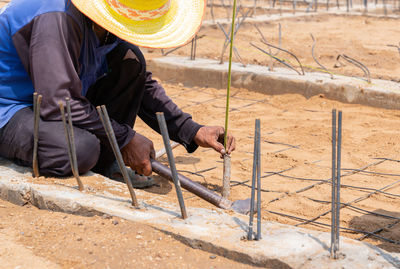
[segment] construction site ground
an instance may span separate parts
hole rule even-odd
[[[295,225],[318,216],[317,223],[305,223],[299,227],[330,232],[331,166],[331,112],[333,108],[343,111],[342,185],[341,202],[351,204],[341,210],[341,235],[355,239],[362,237],[363,233],[346,230],[351,229],[369,232],[383,229],[376,233],[388,241],[371,236],[362,240],[392,252],[400,253],[400,246],[389,241],[400,242],[400,199],[400,174],[399,111],[338,102],[326,99],[323,95],[307,98],[296,94],[270,95],[232,88],[229,129],[237,138],[237,149],[232,155],[232,181],[231,200],[250,198],[253,153],[254,119],[261,118],[262,152],[262,219]],[[82,268],[157,267],[175,268],[179,261],[179,268],[243,268],[247,266],[200,250],[195,250],[148,226],[109,216],[84,217],[39,210],[29,205],[19,207],[0,200],[0,269],[18,266],[42,268]],[[311,32],[317,40],[315,52],[319,61],[334,73],[362,77],[364,72],[348,63],[337,63],[336,56],[344,53],[364,63],[369,68],[372,77],[399,81],[400,67],[399,50],[386,45],[398,45],[400,33],[397,19],[319,14],[257,24],[268,41],[278,45],[278,22],[282,27],[282,47],[296,54],[310,73],[319,69],[311,55]],[[180,83],[162,81],[167,93],[184,111],[192,114],[195,121],[208,125],[224,125],[226,91],[224,89],[185,87]],[[210,149],[200,149],[189,155],[182,146],[174,150],[178,172],[220,193],[222,182],[222,162],[217,153]],[[266,65],[270,62],[268,56],[249,45],[250,41],[268,50],[260,41],[261,37],[253,25],[244,23],[238,33],[235,42],[244,63]],[[219,59],[225,38],[221,30],[215,25],[202,27],[199,34],[196,57]],[[146,190],[146,200],[156,197],[177,205],[176,194],[172,183],[154,175],[158,185]],[[106,193],[128,198],[129,194],[124,185],[106,186],[96,184],[96,176],[89,175],[81,177],[89,192]],[[135,125],[135,130],[151,139],[157,149],[163,148],[162,138],[138,119]],[[213,206],[184,190],[186,207],[212,208]],[[76,186],[73,178],[31,178],[32,182]],[[174,54],[190,56],[190,44],[177,50]],[[160,50],[148,50],[147,58],[161,56]],[[215,12],[219,18],[228,16],[224,9],[216,8]],[[281,52],[276,56],[288,60],[288,55]],[[389,185],[384,191],[372,192]],[[8,1],[0,0],[0,8]],[[167,158],[163,157],[159,160],[167,164]],[[228,49],[223,58],[227,61]],[[212,20],[208,12],[206,19]],[[258,10],[259,15],[266,10]]]
[[[317,200],[330,202],[331,196],[331,186],[328,181],[298,194],[292,192],[330,178],[331,174],[331,110],[335,108],[343,111],[343,130],[342,169],[358,169],[368,166],[367,173],[354,173],[342,178],[342,185],[374,188],[378,189],[398,180],[395,176],[369,174],[368,171],[392,174],[400,174],[400,161],[384,161],[375,158],[395,158],[400,149],[398,127],[400,111],[380,109],[357,105],[350,105],[325,99],[322,95],[307,99],[302,96],[293,94],[270,96],[252,92],[242,89],[233,89],[231,102],[230,123],[229,130],[237,137],[237,149],[232,155],[232,200],[250,198],[250,191],[253,151],[254,119],[261,118],[262,144],[262,175],[270,175],[263,179],[262,208],[271,211],[285,213],[306,219],[310,219],[330,209],[330,203],[316,202]],[[167,92],[180,107],[192,114],[196,121],[209,125],[224,125],[223,118],[225,107],[225,91],[209,88],[185,88],[176,84],[164,84]],[[175,150],[176,162],[181,173],[217,191],[221,191],[222,177],[222,163],[217,153],[209,149],[198,149],[194,154],[187,154],[182,146]],[[352,208],[346,208],[341,211],[341,226],[371,232],[392,222],[393,220],[366,214]],[[353,205],[363,209],[399,217],[400,202],[398,198],[380,193]],[[350,188],[342,188],[341,198],[343,204],[369,193],[368,190]],[[153,140],[157,148],[163,148],[161,137],[139,121],[134,125],[137,130]],[[170,197],[172,203],[176,198],[171,184],[160,179],[160,187],[153,188],[154,193]],[[400,240],[399,223],[392,228],[384,230],[380,235],[396,241]],[[263,211],[263,219],[292,224],[300,222]],[[399,246],[373,239],[365,239],[369,242],[390,251],[400,252]],[[206,202],[186,192],[185,196],[188,206],[209,206]],[[328,227],[322,227],[309,224],[301,227],[329,231]],[[317,221],[330,225],[330,213]],[[389,191],[400,196],[400,183]],[[343,235],[353,238],[359,238],[360,234],[343,232]],[[271,172],[277,172],[290,169],[280,175],[271,175]],[[269,201],[282,196],[283,198],[273,202]],[[349,170],[343,170],[342,174],[352,172]]]
[[[27,205],[22,207],[0,200],[0,268],[176,268],[178,263],[180,268],[251,268],[251,266],[240,263],[196,249],[191,248],[162,232],[145,225],[110,216],[85,217],[43,210]]]
[[[274,46],[279,46],[279,22],[281,26],[282,39],[280,47],[295,54],[303,65],[306,72],[320,72],[321,68],[314,60],[311,52],[313,41],[310,34],[316,39],[315,56],[319,62],[334,74],[363,77],[363,71],[354,65],[341,59],[339,63],[336,59],[339,54],[344,54],[364,64],[370,71],[371,77],[399,81],[400,67],[400,54],[397,48],[387,45],[399,45],[400,28],[398,26],[399,19],[369,17],[345,15],[313,14],[305,16],[294,17],[256,23],[267,41]],[[276,55],[277,49],[270,49],[260,41],[261,37],[254,25],[245,21],[241,26],[235,37],[235,45],[244,63],[268,66],[271,58],[257,49],[251,46],[250,42],[281,59],[289,62],[300,71],[299,65],[292,56],[281,51]],[[198,37],[204,36],[197,40],[196,57],[220,60],[222,50],[225,40],[224,32],[215,24],[201,27]],[[189,56],[191,48],[190,44],[177,50],[172,54]],[[229,47],[224,54],[224,61],[228,61]],[[150,50],[157,55],[161,55],[159,50]],[[229,25],[224,25],[225,31],[229,33]],[[234,56],[234,61],[239,62],[238,58]],[[274,60],[274,65],[278,66],[277,61]]]
[[[262,176],[267,176],[262,179],[262,219],[296,225],[299,221],[278,214],[286,214],[303,219],[310,219],[330,210],[331,188],[330,182],[323,181],[331,177],[331,110],[335,108],[343,111],[342,185],[350,187],[342,187],[341,202],[345,204],[370,193],[369,189],[357,189],[357,187],[379,188],[397,182],[400,171],[400,162],[395,160],[399,149],[397,123],[400,117],[400,112],[357,105],[344,104],[317,96],[307,99],[300,95],[292,94],[270,96],[241,89],[232,89],[230,121],[230,130],[237,138],[237,149],[232,155],[232,181],[231,200],[245,199],[250,197],[250,191],[253,151],[254,119],[261,118],[262,146]],[[179,84],[163,83],[168,95],[185,111],[192,114],[196,121],[209,125],[223,125],[222,115],[225,109],[225,91],[211,88],[186,88]],[[222,177],[222,162],[217,153],[210,149],[199,148],[194,154],[188,154],[183,147],[177,147],[174,152],[179,172],[217,192],[221,191]],[[400,240],[398,223],[389,228],[384,227],[396,221],[390,218],[372,215],[351,207],[341,209],[341,227],[370,232],[384,228],[379,235],[394,241]],[[375,193],[368,198],[350,205],[373,212],[398,217],[399,199],[384,193]],[[176,205],[177,201],[173,184],[156,175],[157,186],[145,190],[147,202],[158,198]],[[125,186],[121,184],[117,186],[98,184],[97,176],[87,176],[81,178],[90,192],[110,194],[128,198],[129,194]],[[154,143],[156,149],[163,148],[162,138],[139,119],[135,125],[135,130],[150,138]],[[213,208],[210,204],[188,192],[183,190],[186,206],[193,207]],[[63,179],[41,178],[31,180],[35,183],[76,186],[74,178]],[[400,246],[371,237],[363,240],[391,252],[400,252]],[[329,227],[307,223],[301,227],[323,231],[330,231]],[[342,231],[342,235],[351,238],[360,238],[362,233]],[[388,192],[395,195],[400,195],[400,183],[396,183]],[[330,213],[316,220],[321,223],[330,225]],[[299,193],[294,192],[314,184],[315,186]],[[366,167],[366,172],[345,169],[360,169]],[[167,164],[167,158],[163,157],[159,160]],[[376,175],[371,172],[382,173]],[[378,158],[389,158],[384,160]]]

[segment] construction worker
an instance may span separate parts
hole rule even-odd
[[[165,93],[162,87],[146,69],[146,62],[138,47],[163,48],[180,46],[191,40],[200,27],[205,5],[205,0],[13,0],[0,10],[0,155],[9,159],[20,165],[32,166],[33,126],[32,95],[35,91],[43,96],[41,111],[38,151],[39,172],[43,176],[64,176],[72,174],[58,103],[70,97],[79,172],[84,173],[91,170],[113,178],[121,177],[120,172],[95,106],[106,105],[125,164],[138,173],[148,176],[152,173],[150,159],[154,157],[153,142],[132,129],[137,115],[154,130],[159,131],[155,112],[164,112],[171,139],[183,145],[190,154],[199,146],[212,148],[221,154],[230,154],[235,148],[235,138],[228,133],[226,153],[222,144],[224,133],[223,127],[213,126],[203,126],[193,121],[191,115],[182,112]],[[131,171],[130,176],[135,187],[148,187],[154,183],[151,178],[140,177]]]

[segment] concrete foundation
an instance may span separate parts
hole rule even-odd
[[[183,220],[179,218],[179,206],[166,203],[160,196],[147,197],[149,194],[139,190],[135,191],[142,208],[137,210],[130,206],[130,201],[125,198],[114,196],[107,192],[99,193],[80,192],[71,186],[38,184],[32,183],[31,170],[19,167],[4,160],[0,160],[0,198],[20,205],[30,203],[39,208],[89,216],[107,214],[150,225],[195,248],[201,249],[242,262],[270,268],[400,268],[400,255],[386,252],[369,244],[341,237],[340,248],[340,259],[336,260],[330,259],[329,251],[330,243],[330,234],[303,229],[271,222],[263,222],[262,227],[262,241],[248,241],[244,240],[247,230],[248,217],[216,209],[188,208],[189,219]],[[110,188],[121,188],[122,184],[102,177],[98,176],[99,183]]]
[[[321,73],[307,73],[303,76],[291,70],[282,68],[275,68],[273,72],[269,71],[267,67],[255,65],[248,65],[245,67],[238,63],[233,63],[232,70],[232,87],[243,88],[271,95],[279,94],[294,93],[301,94],[308,98],[313,96],[322,94],[326,98],[347,103],[359,104],[390,109],[400,109],[400,83],[396,82],[374,79],[369,83],[363,78],[348,77],[335,75],[333,80],[329,74]],[[180,82],[187,86],[211,87],[215,88],[226,89],[227,85],[228,63],[220,64],[217,60],[203,59],[198,59],[192,61],[186,57],[181,57],[169,56],[167,57],[149,59],[149,68],[160,80],[169,81]]]

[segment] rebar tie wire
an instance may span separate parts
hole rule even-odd
[[[331,178],[323,180],[325,179],[318,180],[319,182],[313,184],[300,189],[294,192],[291,192],[283,195],[279,197],[273,199],[268,202],[268,203],[272,203],[280,200],[289,196],[289,195],[296,194],[306,191],[313,188],[313,187],[327,183],[331,181]],[[365,169],[372,166],[378,165],[386,161],[386,159],[382,159],[384,160],[380,160],[371,164],[369,164],[361,168],[361,169]],[[349,176],[358,173],[357,171],[350,171],[352,172],[348,172],[340,176],[342,177]]]
[[[357,203],[366,199],[379,192],[380,191],[385,190],[391,188],[395,185],[400,183],[400,180],[398,180],[394,182],[383,187],[377,191],[374,191],[367,194],[351,201],[345,204],[341,204],[340,208],[344,208],[348,205],[347,204]],[[329,211],[324,212],[313,218],[304,222],[295,225],[298,226],[303,225],[316,220],[330,213],[331,211],[332,210],[327,210]]]
[[[400,245],[400,241],[397,241],[390,239],[374,234],[374,233],[356,229],[344,227],[337,227],[341,230],[350,232],[355,233],[363,234],[374,237],[381,240],[388,242],[393,244]],[[306,221],[306,219],[299,217],[278,212],[267,210],[265,210],[266,212],[288,218],[293,219],[297,221]],[[310,224],[318,226],[330,227],[332,225],[323,223],[321,222],[313,221],[308,224]]]

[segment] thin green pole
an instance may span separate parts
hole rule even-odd
[[[224,146],[226,150],[227,142],[228,125],[229,113],[229,107],[230,95],[231,79],[232,59],[233,51],[234,35],[236,16],[236,10],[237,2],[238,1],[234,0],[233,4],[232,19],[231,31],[230,42],[229,66],[228,73],[228,80],[227,93],[226,106],[225,123],[225,127]]]

